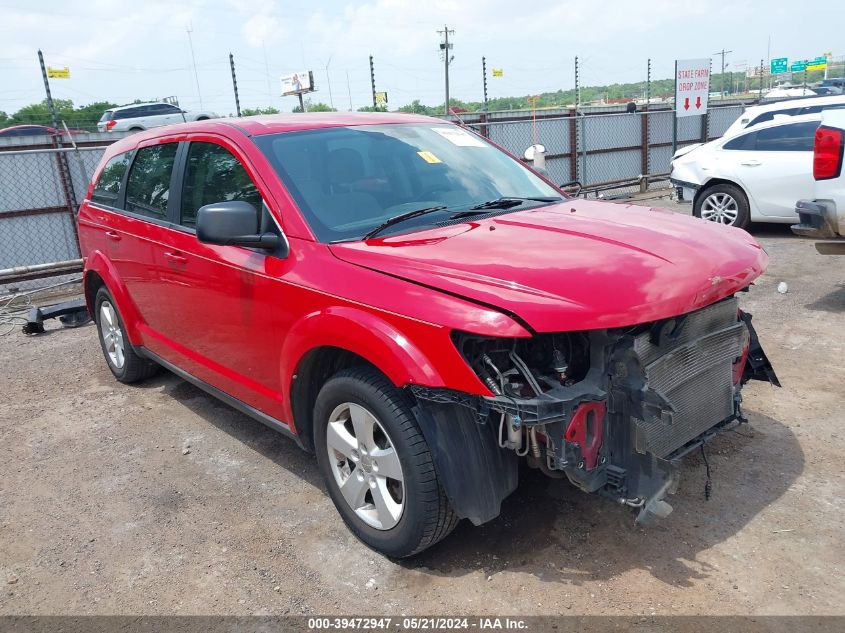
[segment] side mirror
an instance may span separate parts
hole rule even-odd
[[[197,237],[200,242],[221,245],[234,245],[271,250],[275,250],[282,242],[280,236],[272,232],[260,232],[260,218],[258,210],[250,203],[243,201],[227,201],[206,205],[200,208],[197,215],[196,227]]]

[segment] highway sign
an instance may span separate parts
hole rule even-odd
[[[788,58],[776,58],[771,60],[770,65],[770,70],[771,74],[778,74],[782,73],[787,72],[788,62]]]
[[[675,110],[677,118],[706,114],[707,110],[709,92],[710,64],[710,58],[676,60]]]
[[[821,70],[827,68],[827,58],[824,56],[820,56],[812,60],[807,60],[807,70]]]
[[[792,72],[801,72],[807,69],[807,61],[797,61],[793,62],[789,69],[791,73]]]

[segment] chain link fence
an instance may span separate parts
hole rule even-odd
[[[666,107],[627,112],[621,107],[599,109],[567,110],[479,114],[461,116],[461,121],[518,157],[522,157],[526,147],[539,143],[546,148],[546,170],[550,178],[558,184],[580,182],[587,196],[619,197],[646,190],[668,186],[668,175],[673,149],[674,111]],[[677,119],[676,147],[705,142],[720,137],[740,115],[746,106],[742,103],[711,105],[708,114]]]
[[[580,181],[587,196],[611,198],[668,186],[667,178],[673,147],[674,111],[665,106],[631,113],[618,106],[579,110],[562,108],[534,113],[527,111],[463,115],[463,122],[520,158],[531,144],[540,143],[546,147],[546,169],[551,179],[558,184]],[[94,139],[95,147],[84,142],[65,148],[56,138],[35,147],[18,144],[0,145],[0,287],[21,282],[81,270],[81,263],[74,215],[86,192],[89,179],[111,139]],[[718,138],[742,112],[744,103],[711,105],[706,115],[677,119],[677,147]]]
[[[49,145],[30,149],[23,145],[11,145],[0,148],[0,287],[14,284],[17,289],[34,286],[32,280],[79,271],[82,267],[76,230],[75,213],[87,190],[89,180],[104,150],[104,146],[84,147],[61,147],[54,139]]]

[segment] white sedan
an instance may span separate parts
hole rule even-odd
[[[670,179],[679,192],[679,199],[693,202],[693,214],[704,219],[738,227],[747,227],[749,222],[794,223],[797,218],[794,205],[798,199],[811,197],[813,192],[813,144],[815,132],[820,122],[820,113],[809,115],[782,117],[756,125],[697,147],[682,155],[680,151],[671,162]]]

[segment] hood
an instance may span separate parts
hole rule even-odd
[[[679,158],[688,154],[697,148],[702,146],[702,143],[694,143],[680,148],[672,155],[672,160]]]
[[[747,286],[764,271],[768,260],[764,250],[744,231],[662,210],[597,201],[575,200],[564,203],[411,233],[366,241],[330,245],[333,254],[341,260],[491,306],[519,317],[537,332],[620,327],[675,316],[708,305]]]

